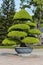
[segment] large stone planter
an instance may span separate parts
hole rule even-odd
[[[18,54],[28,54],[32,52],[33,48],[23,47],[16,47],[15,50]]]

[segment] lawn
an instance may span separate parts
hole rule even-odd
[[[13,49],[15,47],[13,46],[0,46],[0,49],[3,48]]]
[[[16,47],[14,46],[0,46],[0,50],[2,48],[12,49]],[[43,44],[42,46],[34,46],[33,49],[39,49],[43,48]]]
[[[39,46],[35,46],[32,48],[36,49],[39,49],[43,48],[43,45]]]

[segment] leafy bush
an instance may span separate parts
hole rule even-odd
[[[27,24],[31,27],[36,27],[36,23],[30,22],[25,23]]]
[[[32,20],[32,18],[28,12],[26,10],[22,9],[14,15],[14,19],[18,20],[22,19],[21,20],[25,19],[26,21],[27,19]]]
[[[41,34],[40,30],[36,29],[32,29],[28,31],[30,32],[29,33],[34,35],[35,34],[40,35]]]
[[[16,31],[12,31],[8,33],[8,36],[11,37],[18,37],[19,38],[27,36],[27,33],[26,32]]]
[[[3,40],[2,44],[7,45],[16,45],[18,43],[15,41],[13,41],[7,38]]]
[[[22,40],[23,43],[33,44],[37,43],[35,44],[39,43],[39,39],[37,38],[31,37],[27,37]]]
[[[27,25],[25,24],[18,24],[11,26],[8,30],[8,32],[13,30],[16,29],[25,30],[29,30],[31,28]]]
[[[25,47],[27,43],[29,44],[33,44],[37,43],[35,44],[39,43],[39,39],[37,37],[36,39],[34,35],[37,34],[38,34],[38,35],[42,33],[37,29],[33,29],[36,27],[36,24],[32,22],[27,22],[26,19],[27,20],[30,19],[28,20],[32,20],[32,18],[28,13],[28,12],[23,9],[22,10],[16,13],[14,17],[15,20],[19,20],[23,21],[21,20],[25,21],[24,20],[26,21],[25,23],[21,22],[23,23],[19,24],[21,23],[17,24],[17,23],[11,26],[8,30],[8,36],[7,34],[8,38],[2,41],[4,42],[1,43],[6,44],[14,44],[12,45],[16,44],[17,41],[19,45],[23,47],[24,45]],[[29,37],[29,35],[30,35],[30,36]],[[34,36],[34,37],[33,38],[33,36]],[[25,43],[26,43],[26,44],[25,45]]]

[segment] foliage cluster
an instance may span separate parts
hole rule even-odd
[[[8,36],[8,39],[3,40],[3,42],[2,42],[3,44],[10,44],[12,42],[12,45],[13,44],[16,38],[16,42],[18,42],[19,44],[24,44],[25,47],[25,44],[29,43],[28,44],[35,44],[36,43],[36,44],[39,43],[39,39],[38,38],[34,37],[31,34],[33,34],[33,35],[35,34],[36,36],[37,34],[40,35],[41,33],[39,30],[35,29],[36,25],[35,23],[29,22],[28,21],[25,21],[28,22],[28,24],[27,23],[15,24],[13,25],[8,29],[8,35],[7,35]],[[15,14],[14,18],[15,18],[15,16],[17,16],[16,18],[20,20],[19,18],[17,18],[18,17],[17,15],[18,15],[18,13],[21,13],[22,10],[24,11],[22,13],[24,13],[25,10],[23,9],[17,13]],[[27,18],[26,15],[27,12],[25,12],[25,17],[23,17],[23,20],[24,18]],[[34,29],[30,27],[33,26],[34,27]],[[21,16],[21,19],[22,19],[22,16]],[[31,37],[29,35],[31,35]],[[13,38],[13,41],[12,38]],[[25,31],[25,30],[27,30]],[[20,14],[19,15],[20,15]],[[29,15],[29,14],[28,15]],[[29,16],[28,17],[29,17]],[[11,40],[11,41],[10,41]],[[8,41],[9,41],[9,42]]]
[[[14,19],[16,20],[20,19],[18,20],[32,20],[32,18],[29,13],[25,10],[21,9],[23,10],[21,10],[15,14]]]

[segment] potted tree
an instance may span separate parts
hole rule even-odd
[[[7,38],[3,40],[2,44],[7,45],[5,44],[12,45],[17,45],[17,47],[15,47],[16,52],[19,54],[23,54],[26,53],[24,54],[31,53],[33,48],[32,46],[39,43],[40,41],[38,37],[39,34],[40,36],[41,32],[37,29],[36,28],[36,23],[31,22],[32,20],[32,18],[26,10],[23,9],[21,10],[15,14],[14,18],[15,22],[16,20],[17,22],[11,26],[8,30]],[[18,23],[18,21],[19,21],[19,22]]]

